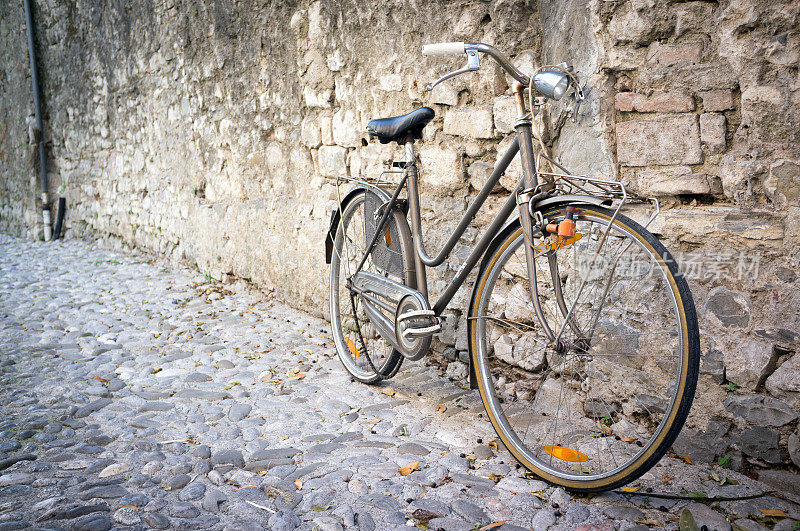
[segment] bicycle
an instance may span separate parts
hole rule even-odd
[[[414,144],[435,112],[426,106],[402,116],[369,121],[368,133],[383,143],[395,142],[405,146],[405,161],[393,163],[393,169],[374,179],[338,178],[339,208],[333,212],[326,240],[326,261],[331,264],[330,317],[337,354],[352,378],[371,385],[395,375],[404,359],[419,360],[430,348],[432,336],[442,330],[443,311],[476,265],[480,264],[467,311],[470,387],[478,388],[488,416],[502,443],[522,465],[539,477],[573,491],[594,492],[615,488],[641,476],[665,454],[683,426],[694,396],[699,366],[699,333],[692,295],[671,254],[646,228],[660,211],[657,199],[629,194],[621,181],[574,175],[542,151],[534,156],[532,114],[547,102],[571,93],[578,105],[584,93],[575,76],[565,64],[540,68],[530,78],[515,68],[506,56],[490,45],[458,42],[424,45],[423,56],[467,55],[467,66],[437,78],[427,89],[457,75],[480,69],[479,52],[493,58],[515,81],[512,87],[518,115],[514,139],[438,254],[432,257],[423,248],[418,175]],[[438,299],[430,305],[425,268],[442,265],[511,162],[519,153],[523,176]],[[647,202],[654,210],[644,227],[620,212],[624,204]],[[343,184],[355,185],[342,197]],[[532,113],[524,105],[527,90]]]

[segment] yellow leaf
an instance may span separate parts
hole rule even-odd
[[[667,483],[668,483],[674,479],[674,476],[664,475],[662,478],[662,482]]]
[[[301,490],[303,485],[302,481],[298,478],[299,479],[295,479],[294,483],[297,489],[297,490]]]
[[[487,531],[503,526],[507,521],[508,520],[504,520],[502,521],[494,522],[486,525],[480,528],[479,531]]]
[[[93,379],[98,381],[103,384],[109,383],[108,382],[108,380],[103,378],[99,376],[95,376]]]
[[[626,486],[619,489],[623,492],[635,492],[641,489],[641,485],[638,485],[634,486]]]
[[[383,389],[382,388],[381,393],[388,396],[393,396],[396,394],[396,390],[392,387],[387,387]]]
[[[402,476],[406,476],[410,474],[416,470],[417,470],[422,461],[417,461],[408,464],[404,467],[398,469],[398,471]]]
[[[585,462],[589,460],[588,456],[573,449],[560,446],[551,446],[549,445],[544,447],[545,452],[561,460],[569,462]]]
[[[440,413],[444,413],[447,409],[447,407],[443,405],[437,405],[436,407],[436,411]]]
[[[487,446],[497,451],[498,450],[498,446],[496,441],[490,441]]]
[[[788,515],[783,511],[779,509],[760,509],[758,510],[766,516],[773,517],[788,518]]]

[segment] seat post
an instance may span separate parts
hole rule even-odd
[[[415,164],[415,157],[414,140],[413,135],[410,134],[406,137],[405,144],[406,159],[405,161],[407,165],[411,164]]]
[[[415,156],[414,141],[413,134],[408,134],[405,142],[406,160],[406,166],[405,170],[408,177],[407,185],[408,189],[408,194],[409,212],[411,215],[411,228],[414,251],[414,257],[416,272],[417,289],[426,299],[428,294],[426,267],[421,258],[418,249],[422,247],[422,230],[420,216],[419,185],[419,175],[417,169]]]

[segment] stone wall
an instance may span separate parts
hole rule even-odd
[[[800,9],[796,1],[764,2],[758,0],[666,2],[652,0],[417,2],[379,4],[350,1],[285,2],[219,1],[36,2],[52,191],[67,196],[66,237],[101,236],[191,262],[215,278],[229,273],[275,290],[280,298],[319,315],[326,314],[327,275],[322,242],[336,195],[330,177],[376,175],[398,150],[364,141],[364,126],[370,118],[406,112],[424,103],[438,112],[422,141],[424,224],[433,228],[427,249],[439,247],[509,141],[514,116],[508,80],[488,59],[480,72],[460,77],[425,94],[423,85],[462,60],[420,57],[421,44],[446,40],[490,42],[514,56],[521,68],[568,60],[591,89],[573,124],[567,108],[555,104],[538,118],[552,151],[575,171],[620,178],[634,191],[660,197],[664,211],[651,227],[679,257],[689,275],[700,318],[704,357],[695,408],[676,451],[706,461],[729,455],[736,467],[799,467],[797,412],[800,408],[800,291],[797,286],[800,233],[800,78],[798,71]],[[22,9],[15,7],[0,13],[2,67],[0,78],[0,231],[39,236],[34,150],[29,129],[32,113]],[[450,375],[464,375],[464,319],[439,336],[436,346],[450,363]],[[505,195],[498,193],[455,250],[455,257],[464,256]],[[440,291],[459,265],[456,257],[429,273],[434,293]],[[458,316],[469,294],[464,288],[449,311]]]

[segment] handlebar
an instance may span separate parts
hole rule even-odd
[[[422,46],[422,55],[427,56],[435,56],[458,55],[466,52],[465,43],[463,42],[445,42],[441,43],[427,44]]]
[[[469,57],[471,52],[479,52],[484,53],[490,56],[512,77],[525,85],[530,84],[530,79],[524,74],[514,67],[509,58],[493,46],[480,43],[449,42],[429,44],[422,46],[422,54],[428,56],[438,56],[457,55],[465,52]],[[454,76],[447,74],[431,85],[434,86],[445,79]],[[461,73],[471,70],[477,70],[477,64],[475,67],[462,69],[456,72]],[[451,74],[456,75],[455,72]]]

